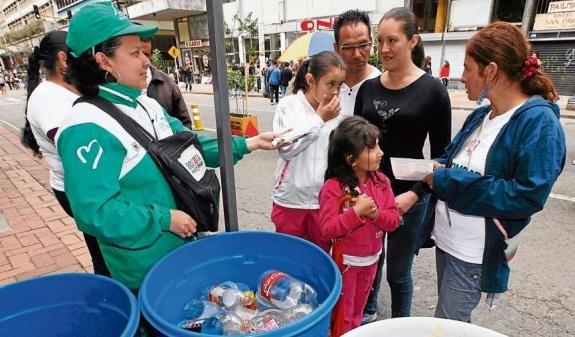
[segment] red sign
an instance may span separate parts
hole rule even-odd
[[[335,18],[331,17],[329,18],[316,19],[312,19],[304,20],[300,21],[299,26],[302,31],[312,31],[322,29],[322,28],[327,29],[333,29],[333,24],[335,20]]]

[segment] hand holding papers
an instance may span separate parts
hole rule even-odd
[[[417,181],[421,180],[429,174],[433,172],[434,160],[419,159],[403,158],[395,158],[391,157],[391,162],[393,173],[396,179],[400,180],[404,180]]]

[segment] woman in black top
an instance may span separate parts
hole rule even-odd
[[[410,181],[402,181],[395,179],[391,168],[390,157],[398,157],[422,159],[425,140],[429,134],[431,159],[440,156],[451,138],[451,108],[448,93],[442,84],[413,63],[411,55],[414,48],[423,48],[417,32],[417,20],[412,12],[404,8],[394,8],[387,12],[380,21],[378,29],[378,51],[385,70],[380,77],[365,81],[358,92],[354,114],[362,116],[380,129],[382,133],[380,145],[385,153],[380,168],[383,173],[390,178],[397,203],[404,220],[404,225],[388,235],[387,266],[387,279],[391,289],[392,317],[402,317],[410,315],[413,286],[411,270],[414,255],[416,250],[415,243],[416,236],[421,227],[428,197],[421,185]],[[377,297],[381,280],[381,269],[384,259],[382,254],[375,282],[364,312],[364,320],[368,322],[377,319]]]

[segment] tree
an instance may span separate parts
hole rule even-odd
[[[249,14],[243,19],[239,14],[235,14],[232,19],[233,25],[232,29],[230,31],[229,27],[226,27],[226,32],[232,35],[234,30],[237,32],[238,36],[242,36],[244,39],[244,43],[246,52],[246,56],[248,61],[252,58],[256,57],[259,53],[259,48],[258,43],[253,44],[256,37],[255,42],[257,42],[258,32],[258,19],[253,17],[253,12],[249,12]]]
[[[151,63],[157,68],[162,68],[162,67],[164,64],[162,54],[160,50],[158,49],[154,49],[151,56]]]

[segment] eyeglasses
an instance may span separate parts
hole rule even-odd
[[[366,42],[358,45],[346,45],[340,46],[340,50],[345,53],[354,53],[356,49],[361,52],[362,51],[368,51],[371,49],[372,43],[370,42]]]

